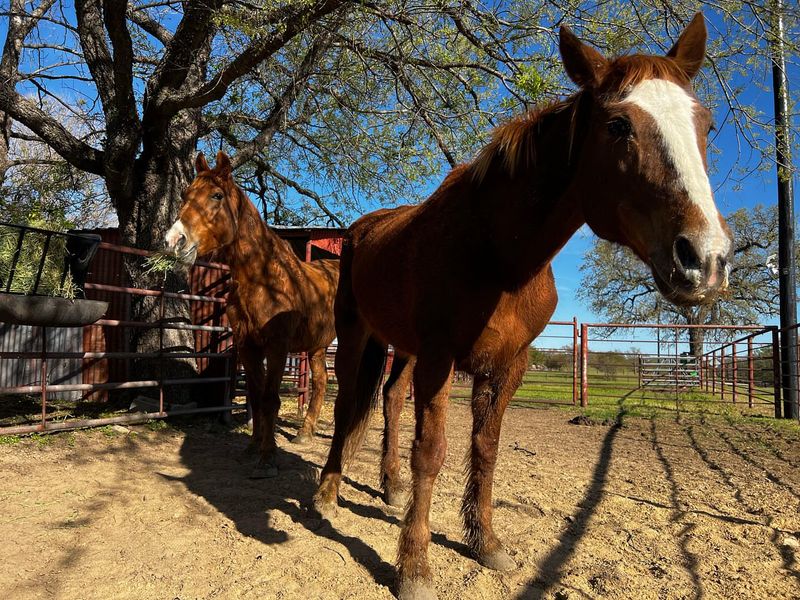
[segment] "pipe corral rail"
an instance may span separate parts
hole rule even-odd
[[[142,289],[127,284],[122,256],[141,261],[150,253],[103,241],[85,285],[87,297],[109,301],[108,315],[95,324],[82,328],[70,328],[71,336],[64,336],[58,329],[2,325],[0,331],[0,404],[10,395],[37,395],[40,407],[37,418],[23,423],[1,419],[0,434],[21,434],[144,421],[180,415],[229,412],[245,405],[234,400],[244,394],[232,336],[224,311],[230,270],[224,264],[199,261],[190,272],[188,289]],[[512,402],[518,405],[542,404],[576,406],[611,404],[624,400],[663,409],[682,409],[690,406],[723,410],[734,409],[781,416],[792,412],[781,404],[781,372],[777,327],[650,324],[579,323],[574,320],[551,322],[529,350],[528,370]],[[89,418],[56,414],[55,398],[101,407],[110,396],[124,390],[151,391],[151,403],[133,398],[139,412]],[[299,413],[304,409],[309,386],[307,356],[303,354],[289,356],[282,394],[297,395]],[[156,369],[157,376],[136,378],[135,361],[193,361],[196,374],[175,377]],[[144,296],[158,299],[158,311],[150,321],[131,320],[131,303]],[[130,343],[134,333],[154,330],[160,342],[157,351],[137,353]],[[165,333],[173,329],[192,333],[194,348],[171,348],[164,345]],[[183,322],[165,318],[165,301],[187,302],[191,319]],[[452,397],[459,400],[470,397],[470,377],[456,372]],[[192,388],[212,404],[175,403],[169,397],[174,389],[190,395]],[[331,369],[335,347],[331,347],[327,357]]]

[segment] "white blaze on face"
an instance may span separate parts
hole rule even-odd
[[[175,249],[177,244],[181,237],[188,238],[186,231],[180,219],[175,221],[166,234],[165,239],[168,249]]]
[[[707,222],[704,234],[705,247],[697,249],[704,253],[703,260],[712,253],[716,254],[727,255],[730,247],[730,240],[721,227],[710,184],[698,145],[694,116],[697,101],[680,86],[670,81],[659,79],[647,79],[635,85],[624,101],[635,105],[653,118],[660,133],[669,158],[676,170],[680,185],[688,195],[690,201],[700,209]]]

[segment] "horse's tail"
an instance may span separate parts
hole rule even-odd
[[[359,365],[355,391],[352,401],[351,423],[349,429],[350,433],[346,439],[343,454],[343,464],[347,464],[360,448],[367,430],[371,413],[377,406],[380,396],[380,385],[382,381],[386,363],[386,348],[371,336],[367,341]]]

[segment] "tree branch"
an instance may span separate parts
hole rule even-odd
[[[345,226],[341,219],[329,210],[320,196],[313,191],[275,170],[271,165],[263,161],[258,161],[259,166],[266,172],[286,185],[291,187],[301,194],[313,200],[317,206],[321,209],[331,222],[340,227]]]
[[[106,33],[104,27],[102,9],[100,4],[101,0],[75,0],[75,6],[79,38],[84,52],[84,58],[91,74],[106,114],[114,108],[114,75],[111,55],[106,43]]]
[[[3,81],[0,85],[0,109],[38,135],[41,140],[50,146],[61,156],[75,167],[99,175],[103,175],[103,153],[76,138],[60,123],[38,107],[34,103],[18,94],[15,90]]]
[[[255,40],[214,77],[209,81],[197,88],[178,96],[168,96],[160,102],[160,110],[166,114],[173,114],[185,108],[198,108],[223,97],[233,82],[247,73],[257,65],[274,54],[310,24],[333,12],[349,0],[321,0],[310,7],[298,9],[292,14],[286,14],[284,19],[270,35],[266,35]]]
[[[212,15],[222,6],[222,0],[188,0],[184,6],[183,17],[167,45],[159,67],[148,83],[148,91],[149,102],[144,112],[158,112],[159,98],[167,90],[177,90],[185,81],[195,62],[195,54],[213,35]]]
[[[15,90],[14,83],[18,75],[20,53],[25,39],[35,27],[37,23],[54,4],[54,0],[45,0],[27,16],[24,11],[24,0],[12,0],[12,14],[9,18],[7,35],[0,64],[0,107],[3,131],[2,139],[6,142],[10,133],[10,117],[22,123],[66,160],[78,168],[97,174],[102,174],[102,153],[74,137],[64,126],[30,100],[22,96]],[[5,163],[7,155],[0,157]]]
[[[149,34],[165,46],[169,44],[172,39],[172,33],[148,14],[146,10],[129,6],[127,12],[127,18],[140,27],[144,31]]]
[[[107,137],[106,146],[106,182],[112,197],[122,194],[127,197],[133,192],[133,169],[141,134],[141,125],[139,120],[133,86],[133,75],[134,53],[125,15],[127,0],[102,0],[104,24],[113,47],[113,57],[111,65],[113,70],[113,107],[105,107]]]
[[[329,30],[317,37],[303,59],[292,80],[276,100],[269,114],[260,126],[260,131],[251,141],[237,145],[237,154],[232,160],[234,168],[248,161],[261,149],[267,146],[280,126],[295,100],[300,90],[304,88],[314,69],[321,55],[331,46],[332,34]]]

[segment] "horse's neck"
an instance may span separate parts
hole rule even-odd
[[[231,277],[240,284],[255,284],[268,279],[270,283],[265,286],[269,296],[278,291],[283,298],[288,290],[278,290],[277,288],[297,279],[301,269],[300,262],[289,244],[267,226],[252,203],[242,194],[243,207],[239,216],[236,238],[227,249],[225,258],[231,270]]]
[[[534,146],[535,163],[512,177],[498,159],[491,166],[477,195],[482,224],[486,228],[485,237],[492,245],[492,257],[499,261],[500,275],[512,285],[522,285],[545,268],[570,238],[585,223],[575,188],[574,173],[582,148],[587,115],[585,107],[579,107],[573,112],[571,106],[560,111],[546,115],[535,131]]]

